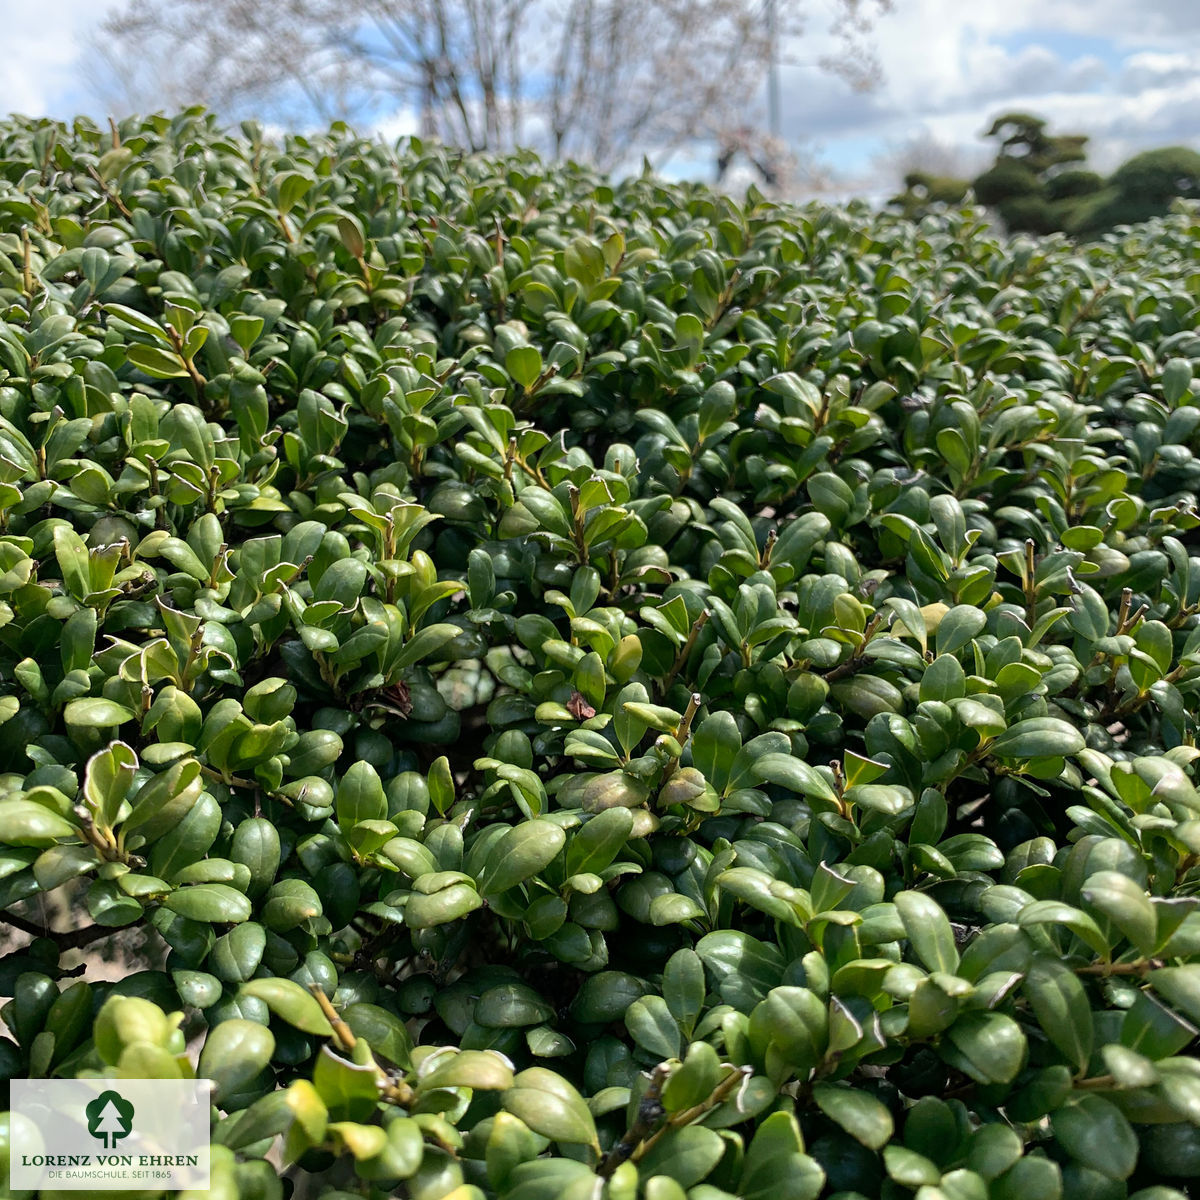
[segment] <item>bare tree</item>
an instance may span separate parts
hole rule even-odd
[[[969,179],[984,169],[992,157],[984,147],[958,144],[940,139],[931,130],[924,128],[902,141],[889,143],[874,158],[871,166],[881,186],[891,186],[897,180],[915,174],[944,178]]]
[[[756,104],[776,40],[798,36],[806,0],[272,0],[129,0],[104,23],[99,47],[110,64],[106,101],[134,108],[143,96],[155,107],[203,102],[230,116],[252,112],[281,120],[346,119],[410,110],[423,134],[474,149],[529,145],[554,155],[614,167],[638,151],[661,159],[685,142],[715,138],[744,124]],[[847,50],[825,65],[851,79],[874,70],[864,46],[870,15],[888,10],[892,0],[832,0],[834,31]]]

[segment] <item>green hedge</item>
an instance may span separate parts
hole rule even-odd
[[[11,119],[0,131],[0,908],[22,934],[0,965],[4,1076],[205,1076],[214,1080],[214,1200],[308,1196],[539,1200],[906,1198],[925,1200],[1177,1200],[1200,1171],[1200,797],[1193,780],[1200,672],[1200,558],[1195,557],[1200,434],[1200,226],[1182,214],[1080,250],[1057,240],[1000,240],[966,212],[913,224],[895,218],[731,199],[646,178],[613,185],[581,169],[331,135],[271,141],[194,111],[104,129]],[[137,926],[152,966],[111,983],[90,975],[103,937]]]

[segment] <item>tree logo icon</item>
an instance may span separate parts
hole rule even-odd
[[[112,1150],[118,1140],[127,1136],[131,1131],[134,1112],[134,1105],[114,1090],[106,1090],[85,1106],[89,1134],[103,1141],[105,1149]]]

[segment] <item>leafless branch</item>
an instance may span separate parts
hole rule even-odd
[[[100,49],[124,108],[149,95],[152,109],[202,102],[228,115],[249,111],[279,120],[345,119],[365,113],[409,111],[424,134],[470,148],[506,149],[522,144],[611,169],[642,153],[661,155],[688,142],[719,139],[727,131],[751,126],[772,51],[772,39],[796,41],[807,0],[693,0],[316,0],[127,0],[102,26]],[[892,0],[834,0],[834,26],[842,50],[825,65],[857,84],[867,84],[878,74],[867,36],[871,17],[890,8]]]

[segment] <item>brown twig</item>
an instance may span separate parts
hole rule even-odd
[[[682,751],[690,735],[691,726],[695,716],[703,700],[701,693],[695,692],[690,696],[688,705],[684,715],[674,735]],[[664,771],[662,781],[664,785],[672,776],[679,765],[679,758],[675,757],[670,760]]]
[[[341,1048],[348,1052],[352,1052],[358,1040],[335,1008],[318,983],[309,983],[309,990],[313,995],[333,1029],[333,1033]]]
[[[587,565],[589,561],[589,550],[585,535],[585,519],[586,513],[580,508],[580,490],[573,485],[569,485],[568,491],[572,515],[573,540],[575,544],[578,561],[583,565]]]
[[[167,332],[176,353],[184,365],[202,400],[203,390],[207,383],[205,377],[199,372],[191,358],[186,355],[183,338],[173,326],[168,325]]]
[[[123,928],[94,925],[62,932],[42,927],[6,910],[3,915],[3,920],[15,929],[37,938],[43,938],[53,940],[61,950],[77,949],[117,933]]]
[[[1103,977],[1127,975],[1145,976],[1151,970],[1161,968],[1164,964],[1162,960],[1154,959],[1141,959],[1134,962],[1122,963],[1111,963],[1099,962],[1085,966],[1075,968],[1075,973],[1079,975],[1091,975]]]
[[[263,794],[274,800],[278,801],[290,808],[294,807],[294,801],[284,793],[265,788],[255,781],[231,774],[227,775],[201,763],[201,773],[206,777],[223,783],[229,787],[236,787]]]
[[[664,696],[670,690],[679,672],[685,664],[693,649],[700,632],[707,623],[710,617],[709,611],[704,609],[693,624],[685,644],[678,652],[662,688]]]
[[[32,243],[27,226],[23,226],[21,231],[22,241],[22,268],[23,290],[26,296],[32,298],[34,290],[34,277],[32,269]]]
[[[86,168],[89,174],[98,185],[105,196],[126,218],[132,220],[133,216],[132,212],[117,193],[107,183],[92,164],[87,164]]]
[[[636,1117],[623,1136],[607,1153],[597,1168],[596,1173],[602,1178],[609,1178],[622,1163],[631,1157],[662,1118],[664,1111],[661,1101],[661,1092],[667,1077],[667,1067],[661,1064],[654,1069],[647,1089],[639,1102]]]
[[[1024,592],[1026,607],[1026,624],[1031,631],[1036,624],[1036,614],[1038,599],[1038,589],[1036,579],[1036,569],[1035,546],[1033,539],[1026,539],[1024,546],[1025,561]]]
[[[1114,1075],[1108,1074],[1076,1081],[1073,1086],[1076,1090],[1104,1090],[1115,1089],[1118,1085]]]
[[[860,670],[867,660],[865,650],[869,643],[886,619],[885,611],[880,610],[873,615],[864,628],[862,639],[857,650],[844,662],[836,666],[824,675],[825,682],[829,683],[853,674]]]
[[[1104,282],[1096,287],[1091,297],[1075,311],[1066,328],[1066,334],[1070,335],[1080,322],[1089,318],[1112,286],[1110,282]]]
[[[776,529],[772,528],[768,533],[763,551],[759,554],[759,566],[761,570],[765,570],[769,567],[773,551],[778,538],[778,534]]]
[[[704,1101],[690,1108],[673,1114],[668,1121],[642,1142],[633,1152],[631,1156],[634,1162],[640,1161],[669,1130],[683,1127],[700,1118],[723,1101],[746,1078],[746,1072],[741,1068],[733,1068]]]
[[[309,983],[309,989],[332,1028],[334,1037],[339,1046],[348,1053],[352,1052],[358,1040],[335,1008],[318,983]],[[377,1063],[373,1063],[376,1074],[376,1079],[382,1098],[405,1108],[411,1107],[416,1098],[416,1093],[404,1080],[395,1077]]]

